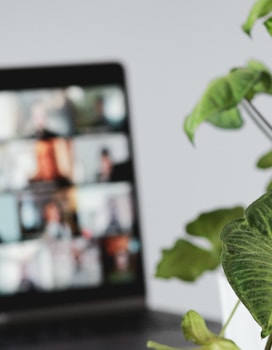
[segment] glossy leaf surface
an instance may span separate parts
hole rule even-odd
[[[272,193],[270,190],[247,208],[245,218],[234,221],[226,225],[222,232],[223,247],[222,264],[226,275],[233,289],[258,323],[262,328],[262,336],[265,337],[272,332]]]
[[[220,233],[225,224],[232,220],[243,216],[244,211],[242,207],[236,207],[229,209],[220,209],[205,213],[202,214],[194,220],[186,225],[187,235],[186,239],[179,239],[172,248],[163,250],[161,259],[157,266],[156,273],[156,277],[165,278],[177,278],[186,281],[193,281],[195,280],[206,271],[215,269],[220,264],[220,260],[222,248],[222,243],[220,240]],[[193,236],[202,238],[201,239],[206,243],[202,245],[191,242],[190,240]]]

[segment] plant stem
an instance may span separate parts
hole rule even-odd
[[[264,134],[268,137],[271,142],[272,138],[272,126],[268,121],[252,103],[252,102],[246,99],[245,98],[242,102],[242,106],[244,107],[248,114],[255,123]]]
[[[263,350],[270,350],[272,346],[272,334],[270,334],[266,343],[265,349]]]
[[[218,335],[222,337],[224,334],[226,330],[226,329],[228,326],[236,311],[240,303],[240,300],[238,300],[235,305],[229,317],[226,322],[222,328],[220,334]]]

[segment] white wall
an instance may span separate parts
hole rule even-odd
[[[183,225],[203,210],[240,203],[248,204],[262,193],[269,174],[254,170],[254,162],[261,153],[269,149],[270,144],[249,120],[242,132],[222,132],[207,126],[201,127],[196,139],[196,149],[191,145],[182,131],[182,119],[189,112],[210,79],[226,72],[234,65],[244,64],[249,57],[261,58],[269,65],[272,51],[270,38],[260,26],[254,30],[253,41],[243,34],[240,27],[248,12],[253,0],[133,0],[54,0],[34,1],[0,0],[0,66],[85,62],[116,59],[122,61],[127,67],[136,147],[142,217],[146,246],[145,255],[145,264],[147,268],[148,298],[150,306],[182,312],[194,307],[206,317],[217,320],[221,315],[215,274],[208,274],[196,284],[188,284],[175,281],[167,282],[153,279],[153,274],[161,247],[170,246],[181,233]],[[269,118],[271,112],[271,103],[259,101],[261,107]]]

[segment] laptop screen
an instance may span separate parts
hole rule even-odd
[[[0,298],[0,310],[16,310],[70,303],[114,299],[143,295],[144,291],[141,256],[141,242],[140,238],[128,102],[124,71],[121,65],[113,63],[67,66],[8,69],[0,69]]]

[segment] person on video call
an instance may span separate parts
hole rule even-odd
[[[111,179],[112,174],[114,166],[110,152],[108,148],[102,148],[100,152],[99,159],[99,165],[98,176],[98,181],[102,181],[100,182],[106,181],[110,181]]]
[[[51,200],[45,204],[43,211],[43,214],[45,222],[45,238],[52,240],[60,240],[64,239],[69,240],[72,236],[72,231],[69,225],[65,222],[62,208],[59,202],[55,200]]]
[[[42,101],[36,101],[31,107],[30,114],[30,118],[32,125],[34,129],[34,133],[31,136],[36,138],[40,140],[46,140],[60,136],[55,132],[53,131],[48,128],[48,115],[45,107]]]
[[[42,181],[46,182],[51,181],[57,185],[62,186],[66,186],[71,185],[71,181],[67,176],[63,175],[59,169],[58,162],[56,154],[56,142],[48,140],[38,140],[35,146],[35,153],[37,165],[37,170],[35,175],[30,179],[30,183]]]
[[[122,230],[121,225],[119,221],[119,217],[117,208],[117,204],[115,198],[109,198],[108,201],[109,221],[109,222],[104,234],[107,236],[113,235],[117,235],[122,233]]]
[[[107,125],[107,121],[106,117],[104,113],[104,98],[101,96],[97,96],[94,103],[95,122],[94,125],[97,126],[102,126]]]
[[[66,95],[64,90],[60,89],[54,92],[52,99],[52,104],[50,109],[48,112],[49,118],[53,121],[55,128],[61,130],[61,134],[65,136],[71,136],[74,134],[76,126],[75,119],[76,121],[77,111],[72,101]]]
[[[40,288],[38,288],[38,287],[30,277],[28,273],[28,262],[26,261],[27,262],[22,262],[21,267],[21,280],[18,288],[19,292],[23,292],[34,291]]]

